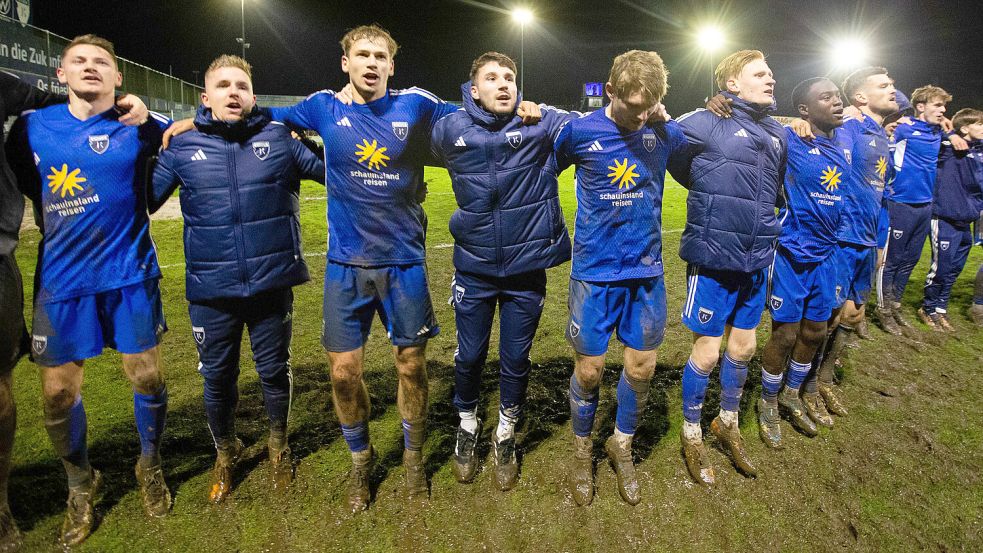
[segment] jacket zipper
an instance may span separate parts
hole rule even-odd
[[[235,143],[227,142],[230,190],[232,209],[233,228],[238,250],[237,261],[239,266],[240,280],[246,296],[250,295],[245,258],[245,248],[244,237],[242,233],[240,205],[239,204],[237,175],[236,166],[236,150]]]
[[[498,203],[499,199],[499,194],[496,167],[496,159],[494,149],[499,135],[496,133],[488,133],[487,139],[485,144],[486,154],[489,165],[489,169],[488,173],[490,180],[492,204],[492,214],[494,222],[494,228],[497,275],[503,275],[503,257],[501,243],[501,226],[500,211]]]

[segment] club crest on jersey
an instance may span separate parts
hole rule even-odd
[[[98,154],[102,154],[108,149],[109,143],[109,134],[104,134],[102,135],[92,135],[88,136],[88,142],[91,149]]]
[[[847,163],[852,164],[852,154],[851,150],[847,149],[843,149],[843,152]]]
[[[455,285],[454,298],[456,302],[460,303],[463,299],[466,290],[463,286]]]
[[[255,156],[260,160],[265,160],[268,156],[270,152],[270,143],[267,141],[252,142],[252,149]]]
[[[903,231],[901,230],[893,230],[892,233],[893,238],[897,240],[898,239],[900,239],[903,235]]]
[[[643,135],[643,145],[646,151],[651,152],[655,149],[656,143],[656,135],[653,133],[647,133]]]
[[[778,297],[773,294],[770,299],[770,304],[773,310],[779,310],[783,304],[783,298]]]
[[[396,137],[401,141],[405,141],[408,135],[408,123],[404,121],[395,121],[391,123],[392,129]]]
[[[47,344],[47,336],[33,335],[32,344],[32,349],[35,354],[42,354],[46,350]]]
[[[205,338],[205,331],[203,327],[199,326],[193,326],[192,329],[194,339],[197,344],[203,345]]]
[[[568,331],[571,338],[576,338],[580,333],[581,327],[575,322],[571,320]]]
[[[701,307],[698,312],[698,319],[701,324],[707,324],[712,318],[714,314],[714,311]]]
[[[506,138],[510,146],[516,149],[521,145],[523,137],[520,131],[511,131],[506,133]]]
[[[941,240],[940,245],[942,251],[946,251],[949,249],[950,243],[949,241],[942,241]]]

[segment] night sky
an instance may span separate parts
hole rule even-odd
[[[871,45],[870,64],[885,65],[905,93],[930,82],[944,87],[955,96],[949,114],[962,107],[983,107],[983,1],[795,2],[624,1],[530,0],[521,4],[535,11],[536,21],[525,30],[525,98],[567,107],[579,103],[584,81],[605,81],[613,56],[632,48],[658,50],[670,69],[670,91],[665,103],[674,116],[700,105],[709,87],[709,61],[692,39],[696,29],[709,20],[724,28],[728,41],[713,58],[713,65],[728,52],[747,47],[763,49],[776,76],[780,112],[789,113],[791,88],[803,78],[828,74],[840,83],[844,73],[833,71],[828,53],[831,41],[842,36],[864,36]],[[340,88],[347,80],[340,69],[338,41],[348,28],[373,21],[387,28],[401,45],[390,87],[422,86],[446,99],[460,100],[459,84],[466,80],[471,61],[485,50],[498,50],[519,59],[520,31],[506,11],[520,2],[456,0],[374,2],[330,0],[245,0],[248,59],[253,64],[256,93],[303,95],[322,88]],[[239,53],[240,5],[238,0],[81,1],[63,2],[33,0],[34,24],[68,37],[90,31],[114,40],[118,55],[195,82],[194,70],[202,71],[219,53]]]

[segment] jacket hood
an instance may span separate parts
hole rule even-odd
[[[264,128],[270,121],[269,117],[260,110],[258,106],[254,106],[252,110],[245,118],[230,122],[214,119],[211,108],[206,107],[202,104],[198,107],[194,123],[197,130],[203,133],[221,136],[227,140],[240,142],[249,138]]]
[[[516,116],[516,111],[519,104],[522,100],[521,92],[517,92],[516,104],[511,113],[503,115],[494,114],[488,111],[481,106],[472,98],[470,89],[472,85],[471,81],[467,81],[461,85],[463,107],[468,114],[476,123],[494,130],[502,128]]]

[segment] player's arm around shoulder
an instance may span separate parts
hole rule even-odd
[[[270,122],[264,130],[271,133],[277,143],[282,145],[289,152],[293,166],[295,167],[300,178],[315,181],[322,185],[325,184],[326,167],[323,160],[311,150],[312,145],[306,143],[302,137],[294,137],[293,133],[281,124]]]

